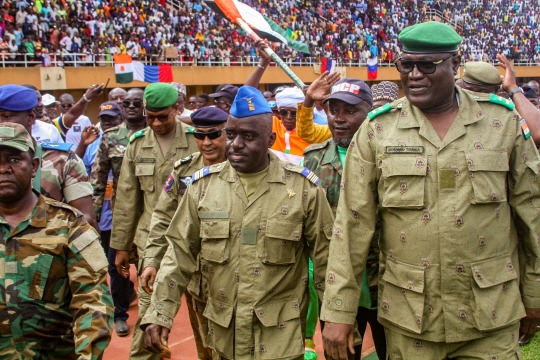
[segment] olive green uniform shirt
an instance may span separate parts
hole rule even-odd
[[[460,342],[482,337],[491,331],[512,325],[525,315],[524,307],[540,308],[540,254],[538,242],[540,238],[539,156],[531,139],[524,139],[518,114],[504,106],[490,102],[490,96],[458,90],[460,102],[458,113],[445,138],[441,140],[424,114],[405,98],[395,102],[381,114],[364,123],[353,139],[346,158],[341,193],[331,245],[326,288],[321,317],[325,321],[354,324],[360,290],[359,285],[363,275],[378,208],[381,216],[380,258],[378,309],[379,322],[391,330],[418,339],[439,342]],[[525,249],[528,259],[518,259],[518,245]],[[520,279],[520,260],[523,266]]]
[[[174,141],[167,153],[163,156],[155,135],[151,128],[147,128],[132,135],[123,159],[117,191],[115,206],[113,212],[113,220],[111,240],[111,248],[128,251],[134,242],[141,251],[140,256],[145,247],[149,231],[150,222],[153,210],[161,193],[166,178],[173,168],[176,161],[197,151],[197,147],[193,136],[189,134],[190,127],[180,122],[176,122],[176,132]]]
[[[193,176],[196,180],[188,188],[166,234],[171,247],[162,261],[150,307],[141,324],[153,323],[170,328],[178,310],[180,298],[196,268],[198,254],[207,264],[200,269],[209,289],[208,302],[203,314],[208,320],[207,346],[223,357],[229,359],[267,359],[302,357],[304,350],[305,318],[309,301],[308,282],[308,257],[314,261],[314,284],[322,296],[333,217],[322,188],[313,184],[319,180],[306,169],[281,161],[271,152],[268,174],[249,201],[235,169],[227,162],[205,168]]]

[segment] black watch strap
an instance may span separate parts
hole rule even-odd
[[[517,87],[517,88],[511,91],[510,90],[509,97],[512,99],[515,94],[519,92],[523,94],[524,94],[524,91],[521,87]]]

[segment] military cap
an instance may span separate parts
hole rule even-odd
[[[500,85],[502,81],[499,73],[497,69],[492,65],[488,63],[484,62],[466,62],[464,66],[463,81],[469,84],[484,86],[487,85]]]
[[[373,99],[371,90],[367,84],[363,81],[358,79],[347,78],[343,78],[334,84],[331,89],[331,95],[324,100],[323,104],[327,102],[332,99],[335,99],[343,101],[349,104],[356,105],[363,101],[367,102],[371,107],[373,103]]]
[[[0,123],[0,142],[1,146],[6,146],[14,148],[21,151],[35,150],[34,142],[32,137],[22,125],[10,122]]]
[[[33,90],[23,86],[11,84],[7,84],[9,85],[0,86],[0,109],[9,111],[20,112],[30,110],[37,106],[38,102],[36,92]]]
[[[180,83],[172,82],[171,84],[176,88],[179,94],[183,94],[185,97],[187,93],[186,91],[186,87],[185,85]]]
[[[209,97],[214,98],[221,97],[225,97],[231,99],[229,100],[234,100],[238,91],[238,87],[233,85],[228,84],[223,86],[220,90],[215,93],[210,94]]]
[[[398,37],[399,41],[403,44],[403,51],[407,53],[434,53],[457,52],[462,39],[453,28],[448,25],[435,21],[429,21],[407,27],[401,31]]]
[[[56,103],[56,99],[53,95],[49,94],[43,94],[42,99],[42,103],[44,106],[48,106],[52,105]]]
[[[114,116],[122,115],[122,110],[118,104],[116,102],[112,101],[108,101],[103,103],[102,103],[99,108],[99,116],[105,115]]]
[[[372,85],[371,89],[373,96],[373,101],[384,100],[394,101],[398,99],[398,94],[399,90],[398,86],[394,83],[390,81],[382,81],[381,83]]]
[[[189,115],[195,127],[203,128],[216,126],[226,122],[229,115],[224,111],[220,109],[215,107],[211,107],[207,106],[197,110]]]
[[[237,118],[241,118],[266,113],[273,113],[267,101],[259,90],[250,86],[243,86],[240,87],[232,105],[230,109],[230,115],[231,115]]]
[[[144,105],[147,110],[152,111],[159,111],[170,106],[174,105],[178,100],[179,94],[176,88],[172,85],[168,83],[150,83],[146,88],[143,95]]]

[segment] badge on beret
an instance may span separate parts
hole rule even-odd
[[[174,182],[174,176],[173,178],[172,174],[169,174],[163,186],[164,189],[167,193],[170,190]]]
[[[253,98],[254,97],[249,98],[242,98],[248,102],[248,105],[249,111],[254,111],[255,109],[255,105],[251,102]]]

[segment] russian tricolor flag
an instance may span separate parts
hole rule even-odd
[[[329,71],[329,74],[333,73],[335,69],[336,62],[334,60],[325,58],[322,58],[321,61],[321,73],[324,73],[325,71]]]
[[[147,65],[141,62],[133,61],[133,80],[137,80],[151,83],[158,82],[172,82],[173,80],[171,65],[170,64],[158,65]]]
[[[378,62],[377,58],[371,58],[367,60],[367,65],[368,79],[370,80],[375,79],[377,78]]]

